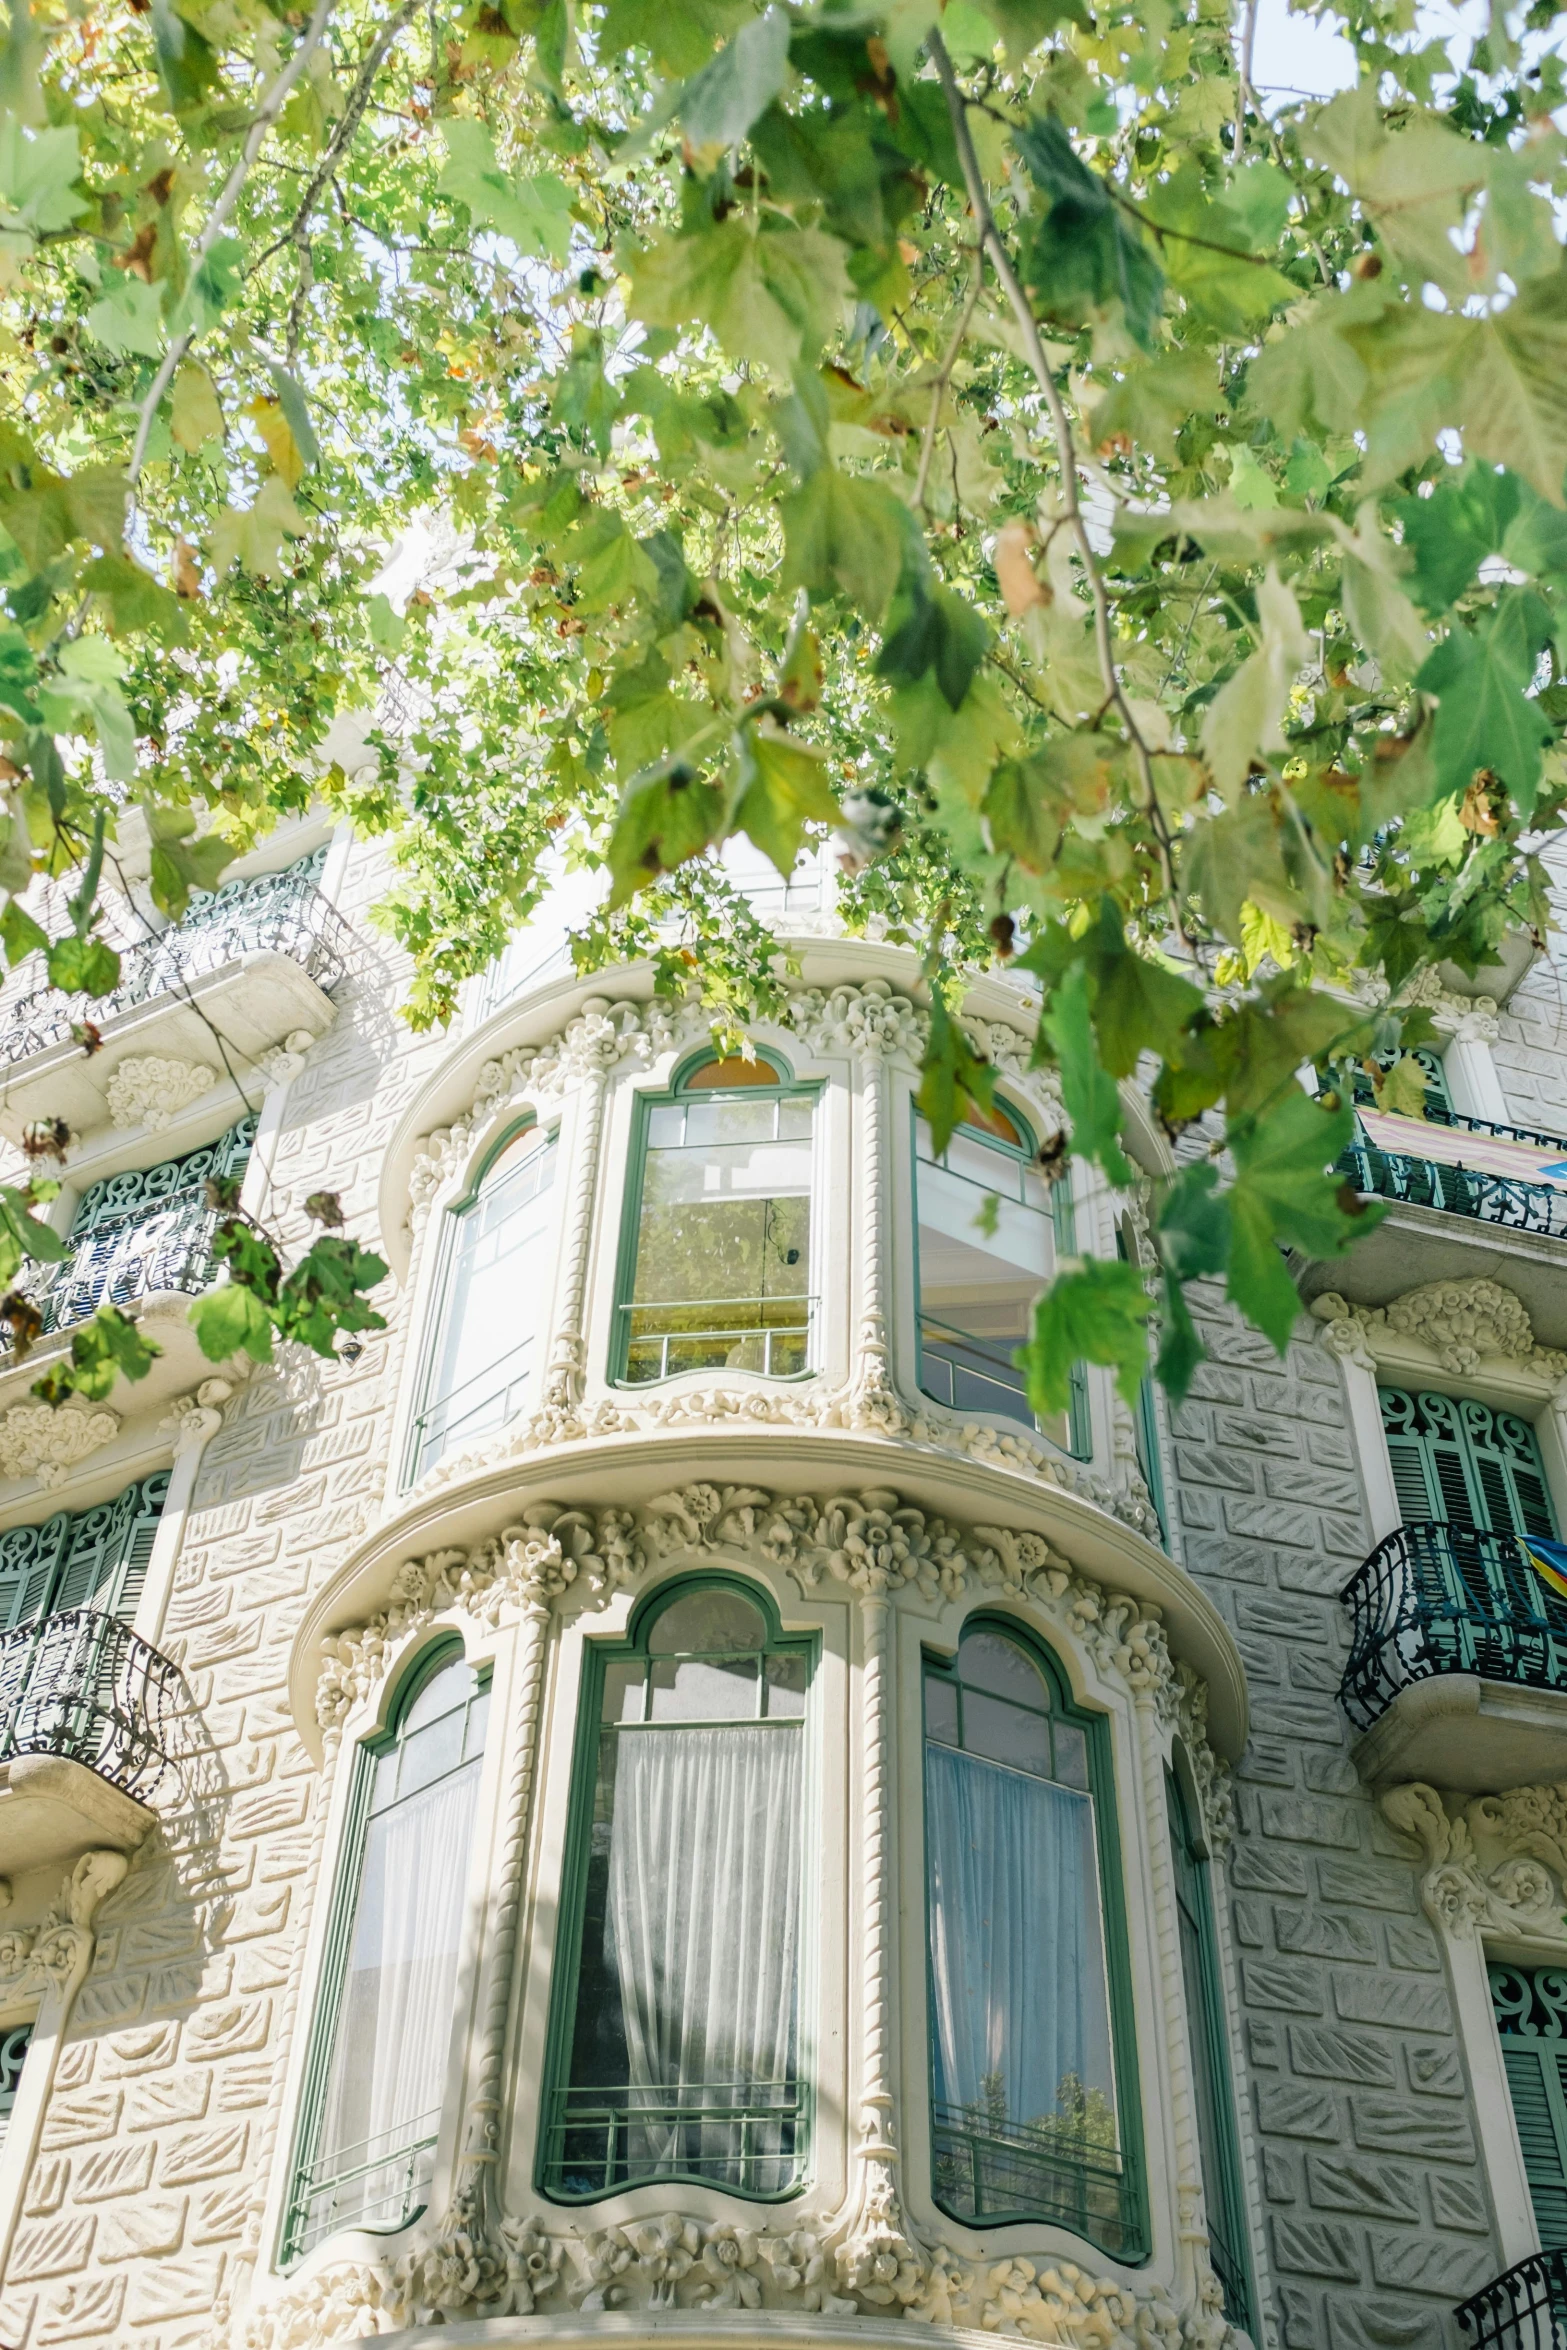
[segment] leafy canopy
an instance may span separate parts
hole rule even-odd
[[[149,9],[12,0],[0,96],[0,948],[90,998],[118,975],[99,909],[137,822],[167,914],[315,793],[387,841],[394,879],[380,917],[414,959],[409,1018],[436,1023],[539,900],[547,848],[606,876],[578,961],[650,954],[660,987],[698,989],[730,1030],[777,1001],[773,945],[713,853],[738,832],[787,873],[803,841],[839,836],[844,919],[919,948],[934,1007],[921,1099],[937,1135],[990,1100],[992,1077],[960,1017],[966,979],[1015,958],[1042,992],[1038,1051],[1057,1066],[1077,1148],[1119,1186],[1133,1175],[1123,1089],[1145,1084],[1179,1170],[1153,1174],[1148,1267],[1069,1268],[1041,1304],[1028,1375],[1049,1409],[1079,1354],[1185,1386],[1200,1354],[1185,1284],[1212,1278],[1281,1346],[1295,1309],[1283,1248],[1332,1255],[1372,1220],[1335,1174],[1355,1072],[1419,1041],[1416,982],[1436,964],[1470,973],[1547,918],[1541,850],[1567,801],[1567,265],[1561,248],[1563,48],[1551,0],[1442,38],[1393,0],[1346,0],[1358,86],[1325,104],[1260,99],[1245,80],[1246,20],[1221,0],[769,0],[316,0],[159,0]],[[374,1262],[329,1230],[289,1274],[272,1240],[235,1218],[196,1325],[212,1355],[364,1326]],[[50,1255],[42,1177],[0,1200],[0,1279]],[[107,1321],[58,1377],[92,1394],[142,1357]],[[46,934],[28,887],[40,872],[66,884]]]

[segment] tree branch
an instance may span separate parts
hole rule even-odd
[[[318,0],[305,34],[268,89],[253,118],[240,153],[190,254],[187,283],[197,274],[232,213],[267,134],[324,35],[336,0]],[[196,335],[193,325],[171,343],[142,403],[128,473],[128,485],[134,489],[143,464],[152,423],[166,391]]]
[[[1096,649],[1108,705],[1114,708],[1130,742],[1142,791],[1144,812],[1156,845],[1177,939],[1192,952],[1181,916],[1171,837],[1156,792],[1149,749],[1130,707],[1115,661],[1109,600],[1080,501],[1077,458],[1069,420],[1042,343],[1037,324],[990,207],[966,117],[966,103],[939,29],[931,28],[926,44],[944,91],[973,214],[1022,336],[1027,358],[1049,412],[1058,447],[1065,520],[1074,536],[1092,598]]]
[[[1240,46],[1236,55],[1237,91],[1233,136],[1232,165],[1239,166],[1244,152],[1245,118],[1248,107],[1256,105],[1252,80],[1254,52],[1259,0],[1245,0]]]
[[[915,508],[923,509],[939,421],[941,405],[966,337],[983,282],[983,246],[974,248],[971,285],[958,321],[931,388],[931,406],[923,439],[916,483],[912,502]]]

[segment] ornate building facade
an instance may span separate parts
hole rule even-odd
[[[1393,1205],[1348,1265],[1296,1265],[1303,1312],[1286,1361],[1209,1299],[1206,1362],[1178,1413],[1084,1365],[1058,1418],[1037,1421],[1011,1362],[1033,1296],[1062,1256],[1142,1254],[1141,1198],[1049,1176],[1061,1115],[1020,985],[976,984],[963,1018],[998,1075],[997,1116],[937,1153],[914,1103],[925,1015],[912,954],[838,933],[824,890],[802,881],[776,909],[795,956],[785,1016],[721,1056],[699,1011],[655,998],[644,966],[579,978],[526,939],[449,1034],[416,1040],[397,1021],[398,960],[364,917],[382,881],[374,853],[307,823],[141,951],[85,1056],[56,1005],[9,990],[0,1132],[59,1115],[74,1129],[39,1345],[26,1365],[0,1358],[0,2113],[0,2343],[284,2350],[343,2342],[890,2341],[915,2326],[1093,2350],[1342,2350],[1561,2340],[1567,2278],[1567,1615],[1528,1550],[1567,1524],[1567,1194],[1547,1171],[1567,1103],[1555,971],[1519,957],[1484,995],[1437,990],[1425,1125],[1367,1116],[1352,1176]],[[207,1276],[213,1172],[288,1237],[323,1187],[390,1262],[385,1331],[337,1356],[213,1367],[197,1356],[183,1310]],[[28,1388],[103,1295],[134,1307],[164,1348],[146,1383],[51,1411]],[[1129,1099],[1132,1153],[1154,1176],[1169,1145]]]

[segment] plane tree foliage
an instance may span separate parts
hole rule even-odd
[[[1066,1267],[1041,1304],[1029,1375],[1046,1410],[1083,1354],[1183,1390],[1200,1354],[1185,1285],[1211,1278],[1281,1347],[1296,1307],[1283,1250],[1334,1256],[1376,1218],[1337,1175],[1357,1072],[1404,1107],[1431,972],[1475,974],[1518,932],[1545,944],[1547,858],[1567,797],[1567,281],[1561,39],[1551,0],[1433,39],[1406,0],[1347,0],[1357,85],[1322,103],[1253,87],[1254,0],[402,0],[13,0],[0,60],[0,947],[65,991],[104,994],[118,971],[101,904],[134,835],[164,915],[316,795],[386,840],[392,878],[379,918],[412,955],[411,1021],[436,1024],[538,901],[547,851],[607,870],[606,907],[575,942],[581,964],[648,952],[664,987],[702,989],[722,1030],[775,1001],[777,952],[715,854],[740,833],[785,873],[812,839],[836,844],[846,920],[917,947],[933,1012],[922,1098],[938,1142],[993,1086],[959,1015],[977,971],[1021,966],[1039,995],[1038,1054],[1058,1070],[1075,1154],[1131,1183],[1122,1088],[1135,1078],[1176,1150],[1149,1193],[1152,1264]],[[197,1307],[214,1352],[362,1326],[375,1265],[332,1227],[294,1271],[242,1218],[225,1226],[226,1302]],[[4,1194],[0,1273],[49,1257],[42,1174]],[[54,1376],[55,1393],[136,1367],[112,1322]],[[363,757],[322,757],[356,719]]]

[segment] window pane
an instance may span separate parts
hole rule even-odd
[[[1051,1776],[1050,1723],[1046,1715],[1012,1705],[972,1690],[965,1690],[962,1709],[964,1749],[1045,1778]]]
[[[302,2169],[291,2218],[290,2250],[298,2254],[341,2226],[398,2227],[419,2207],[428,2189],[444,2091],[449,2025],[455,2000],[472,1824],[481,1761],[465,1736],[469,1715],[484,1705],[469,1667],[460,1661],[435,1676],[417,1701],[423,1725],[407,1728],[376,1770],[374,1809],[367,1830],[322,2112],[313,2155]]]
[[[808,1674],[806,1658],[801,1654],[770,1656],[766,1661],[767,1713],[769,1718],[786,1718],[804,1714]]]
[[[645,1690],[645,1669],[641,1659],[610,1661],[605,1668],[601,1718],[605,1723],[636,1722],[644,1718]]]
[[[1050,1696],[1037,1665],[1017,1643],[993,1631],[980,1631],[963,1640],[959,1654],[959,1676],[965,1683],[1011,1699],[1015,1703],[1048,1710]]]
[[[477,1202],[456,1219],[442,1321],[430,1370],[427,1401],[417,1424],[414,1475],[420,1475],[448,1450],[499,1427],[516,1409],[533,1367],[539,1306],[551,1264],[556,1140],[552,1135],[515,1160],[509,1154],[488,1178]]]
[[[1037,1426],[1012,1355],[1028,1336],[1032,1305],[1054,1266],[1055,1232],[1046,1186],[1014,1155],[959,1130],[940,1164],[932,1160],[929,1128],[915,1120],[920,1324],[920,1383],[923,1391],[956,1411],[978,1411]]]
[[[758,1716],[759,1659],[754,1656],[722,1660],[657,1658],[651,1665],[651,1718],[655,1721],[754,1719]]]
[[[956,1686],[951,1682],[934,1674],[928,1674],[925,1683],[925,1715],[927,1736],[955,1746],[959,1743],[958,1702]]]
[[[679,1133],[653,1112],[644,1164],[635,1274],[627,1315],[626,1376],[636,1384],[701,1369],[742,1368],[773,1376],[797,1376],[809,1365],[811,1103],[760,1097],[696,1101],[678,1111]]]
[[[1114,2250],[1122,2229],[1122,2181],[1092,1804],[1089,1798],[930,1741],[925,1748],[935,2115],[935,2192],[952,2215],[977,2221],[1013,2215],[1057,2219]]]
[[[690,1592],[664,1609],[649,1627],[647,1646],[655,1654],[705,1654],[717,1652],[755,1652],[767,1643],[766,1623],[760,1609],[732,1589],[712,1587]]]

